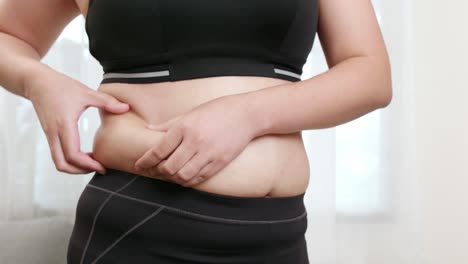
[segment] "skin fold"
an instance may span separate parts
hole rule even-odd
[[[213,79],[201,79],[182,82],[142,85],[114,84],[104,84],[99,87],[100,92],[107,93],[132,106],[128,113],[116,115],[100,110],[100,115],[102,122],[95,136],[93,151],[95,158],[107,168],[113,168],[163,180],[172,181],[164,174],[134,170],[134,162],[151,148],[158,145],[166,132],[155,131],[146,128],[146,123],[159,124],[175,116],[189,112],[196,106],[224,95],[236,95],[276,85],[288,81],[259,77],[244,78],[232,77],[220,77]],[[238,196],[288,196],[304,192],[307,185],[309,171],[308,162],[303,143],[301,133],[296,133],[263,135],[252,139],[236,158],[231,161],[212,177],[203,182],[190,187],[210,192]],[[248,130],[239,123],[239,130],[233,130],[232,133],[243,133]],[[209,126],[216,126],[216,120],[210,119]],[[287,173],[292,174],[287,178],[278,177]],[[218,85],[225,83],[225,88],[221,90]]]

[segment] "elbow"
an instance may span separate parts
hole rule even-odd
[[[392,87],[391,83],[389,84],[383,85],[380,90],[379,94],[377,97],[377,107],[380,108],[384,108],[388,106],[391,103],[393,95]]]
[[[380,62],[380,67],[375,67],[381,69],[380,74],[375,75],[380,77],[376,81],[377,85],[377,89],[374,89],[378,92],[375,96],[375,101],[377,108],[384,108],[388,106],[391,102],[393,97],[393,89],[391,69],[390,63],[387,57],[386,59]]]

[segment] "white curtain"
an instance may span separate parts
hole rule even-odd
[[[468,196],[465,190],[468,186],[468,96],[466,75],[468,71],[468,35],[465,28],[468,3],[461,1],[406,0],[386,1],[373,1],[391,59],[393,84],[393,101],[387,108],[374,111],[362,117],[334,128],[302,131],[311,167],[311,178],[305,198],[309,221],[306,237],[311,264],[468,264]],[[65,263],[66,243],[71,231],[77,198],[92,175],[69,175],[55,171],[45,136],[30,102],[0,89],[0,263]],[[68,26],[45,58],[44,62],[95,89],[100,81],[102,69],[95,59],[90,56],[82,17],[78,17]],[[100,123],[96,109],[91,108],[84,113],[79,122],[82,149],[90,152],[94,133]],[[304,68],[303,80],[327,70],[318,38]]]

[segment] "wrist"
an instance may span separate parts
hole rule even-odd
[[[23,96],[27,99],[32,100],[36,91],[40,86],[36,85],[35,86],[36,82],[42,78],[45,78],[51,68],[47,65],[40,62],[35,61],[33,62],[24,63],[24,67],[22,71],[24,73],[20,80],[21,86],[23,92]]]
[[[271,125],[271,120],[267,113],[268,107],[265,103],[265,99],[262,100],[261,96],[260,91],[253,91],[245,93],[237,94],[241,97],[240,99],[244,104],[244,112],[245,110],[248,122],[248,126],[252,129],[253,137],[254,138],[264,135],[269,133]]]

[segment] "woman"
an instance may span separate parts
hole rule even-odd
[[[302,130],[332,127],[349,121],[389,104],[392,96],[389,59],[370,1],[326,0],[273,0],[238,1],[144,0],[135,1],[113,0],[4,0],[0,6],[0,82],[7,90],[31,100],[47,137],[57,170],[72,174],[95,173],[78,201],[75,224],[68,248],[67,263],[308,263],[305,235],[307,220],[303,199],[309,180],[309,166],[301,135]],[[101,63],[105,72],[101,84],[96,91],[54,70],[39,62],[68,22],[79,14],[85,15],[91,54]],[[98,107],[102,123],[96,134],[92,153],[80,152],[77,119],[88,106]],[[318,33],[330,70],[307,80],[301,80],[302,68],[312,47],[316,33]]]

